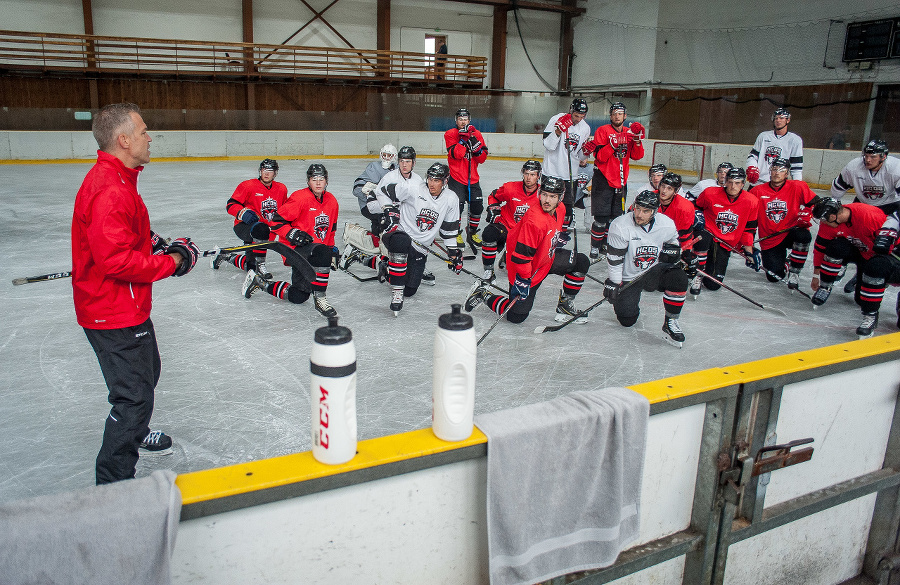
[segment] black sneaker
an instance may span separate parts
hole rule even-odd
[[[173,451],[173,443],[172,438],[160,431],[150,431],[139,445],[139,455],[145,455],[158,456],[171,454]]]
[[[873,313],[863,313],[863,320],[855,332],[861,339],[871,337],[873,335],[878,323],[878,313],[877,311]]]

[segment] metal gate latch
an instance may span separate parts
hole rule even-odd
[[[814,448],[810,447],[793,451],[792,448],[802,445],[808,444],[813,442],[814,438],[806,438],[792,441],[788,443],[768,446],[762,448],[758,451],[753,468],[753,477],[786,467],[811,460]]]
[[[743,487],[749,480],[752,476],[752,472],[754,468],[754,459],[749,457],[738,457],[735,466],[727,468],[728,462],[728,455],[722,454],[719,461],[721,470],[720,477],[720,484],[724,486],[722,495],[727,502],[736,505],[743,491]]]

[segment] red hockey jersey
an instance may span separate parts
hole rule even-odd
[[[597,128],[594,134],[593,141],[595,145],[593,153],[596,168],[600,171],[607,180],[610,186],[614,188],[623,188],[627,182],[629,174],[629,159],[636,160],[643,158],[644,154],[643,143],[633,143],[630,130],[623,125],[621,132],[617,132],[610,123]]]
[[[693,236],[693,229],[695,218],[695,209],[693,204],[682,196],[676,193],[669,205],[665,206],[660,205],[660,211],[673,220],[678,231],[679,243],[683,249],[690,249]]]
[[[503,204],[500,215],[497,222],[510,229],[519,222],[529,208],[533,206],[540,206],[537,195],[539,189],[537,185],[532,193],[526,193],[523,181],[506,182],[488,196],[488,205],[499,203]]]
[[[281,240],[287,243],[286,236],[291,229],[296,228],[305,232],[312,236],[315,243],[323,244],[330,247],[334,246],[339,207],[334,195],[325,191],[320,202],[308,187],[292,193],[287,201],[277,212],[273,225],[273,231],[279,235]]]
[[[705,222],[705,228],[715,237],[734,247],[740,245],[752,247],[758,221],[758,201],[756,197],[748,192],[742,191],[733,202],[727,196],[724,187],[714,186],[706,189],[698,197],[694,205],[699,209],[703,210]]]
[[[758,215],[758,230],[760,239],[773,233],[795,226],[797,217],[801,207],[807,207],[815,196],[805,182],[796,180],[787,180],[777,192],[767,183],[763,183],[754,187],[749,191],[759,200]],[[761,239],[759,243],[762,249],[769,249],[779,245],[787,236],[787,232],[767,239]]]
[[[274,215],[284,204],[287,198],[287,186],[274,180],[268,189],[259,179],[250,179],[240,183],[226,203],[226,211],[237,218],[238,213],[245,207],[255,212],[260,219],[272,227]],[[238,224],[241,220],[235,219],[234,225]]]
[[[860,252],[865,259],[871,259],[875,254],[872,250],[874,243],[874,239],[887,218],[885,214],[880,208],[864,203],[850,203],[843,206],[852,212],[849,220],[835,228],[821,222],[815,243],[813,256],[814,268],[820,268],[826,245],[830,240],[841,237],[850,241]]]
[[[553,215],[544,211],[538,202],[527,210],[521,220],[510,230],[507,243],[507,270],[510,284],[514,283],[516,276],[526,279],[531,279],[532,286],[542,281],[548,274],[552,266],[559,233],[561,232],[565,213],[565,206],[561,202]]]
[[[489,153],[482,134],[471,125],[469,134],[460,135],[460,131],[456,128],[452,128],[446,131],[444,135],[445,144],[448,152],[448,162],[451,178],[464,185],[479,183],[479,177],[477,169],[478,165],[484,163]],[[476,136],[483,146],[478,153],[472,156],[467,146],[470,135]]]

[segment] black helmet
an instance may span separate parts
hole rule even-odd
[[[588,111],[588,107],[587,103],[584,99],[580,98],[575,98],[570,106],[570,112],[573,113],[586,114]]]
[[[324,165],[317,163],[313,163],[308,167],[306,175],[308,180],[309,180],[316,176],[321,176],[325,178],[326,182],[328,181],[328,174],[327,170]]]
[[[660,200],[658,192],[649,190],[644,190],[637,195],[634,201],[634,205],[654,210],[655,211],[660,207]]]
[[[459,108],[455,114],[455,118],[466,117],[471,118],[470,111],[466,108]]]
[[[279,170],[279,166],[276,160],[268,158],[263,159],[259,166],[259,170],[260,174],[263,170],[271,170],[276,172]]]
[[[653,164],[649,169],[648,174],[650,178],[657,173],[666,173],[667,167],[663,164]]]
[[[412,160],[416,160],[416,152],[414,148],[410,146],[402,146],[398,152],[397,158],[401,160],[403,159]]]
[[[722,170],[724,169],[729,170],[734,168],[733,164],[729,162],[723,162],[718,165],[717,169],[717,173]]]
[[[682,186],[682,176],[673,172],[666,172],[661,180],[660,184],[664,184],[672,186],[676,191]]]
[[[827,221],[828,216],[837,215],[842,208],[841,202],[829,196],[818,201],[813,208],[813,216],[814,218]]]
[[[522,171],[523,175],[527,171],[535,171],[541,174],[542,170],[542,166],[540,162],[532,159],[530,159],[523,164]]]
[[[746,173],[744,169],[740,167],[734,167],[729,169],[726,176],[726,180],[738,179],[742,181],[746,181]]]
[[[772,117],[773,121],[777,117],[782,116],[790,120],[791,116],[790,112],[785,108],[781,107],[776,109],[773,113]]]
[[[447,179],[449,175],[449,167],[445,164],[439,162],[435,162],[429,167],[426,172],[426,178],[438,179],[442,181]]]
[[[561,195],[565,192],[565,188],[564,182],[559,178],[548,176],[543,176],[541,183],[540,190],[550,193]]]
[[[609,109],[609,113],[610,115],[615,111],[620,110],[624,112],[625,113],[627,113],[627,109],[625,105],[621,102],[616,102],[611,105]]]
[[[790,170],[791,165],[788,159],[782,157],[778,157],[773,159],[769,166],[771,170],[777,167],[781,167]]]
[[[870,140],[865,146],[862,151],[863,154],[879,154],[887,156],[889,152],[888,146],[886,142],[882,140]]]

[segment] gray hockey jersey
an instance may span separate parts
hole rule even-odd
[[[608,279],[616,283],[629,282],[642,274],[656,264],[663,245],[669,242],[679,247],[678,232],[673,220],[661,213],[656,213],[649,224],[643,227],[635,225],[633,212],[629,212],[611,221],[607,241]]]

